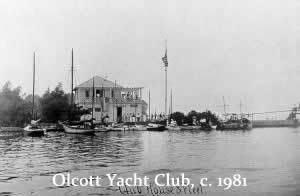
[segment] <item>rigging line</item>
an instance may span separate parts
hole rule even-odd
[[[65,74],[67,74],[67,77],[65,77],[66,86],[69,87],[71,84],[70,79],[71,81],[70,77],[71,78],[70,72],[72,71],[69,69],[68,68]],[[69,92],[69,90],[66,91]]]
[[[77,71],[75,67],[74,72],[74,88],[77,86],[78,82]]]
[[[76,82],[75,80],[76,87],[78,85],[79,85],[80,78],[79,77],[79,72],[78,74],[77,69],[75,69]]]
[[[287,110],[275,111],[264,112],[252,113],[248,113],[252,115],[255,114],[263,114],[276,113],[286,112],[290,112],[294,110],[289,109],[291,110]]]

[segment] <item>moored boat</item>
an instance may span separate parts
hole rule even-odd
[[[130,130],[137,131],[147,131],[147,127],[143,125],[135,125],[131,127],[130,126]]]
[[[167,130],[178,131],[182,130],[180,126],[166,126]]]
[[[180,125],[181,130],[184,130],[182,131],[187,130],[192,130],[195,128],[193,126],[185,125],[181,126]]]
[[[32,100],[32,112],[31,116],[32,120],[30,124],[23,128],[24,134],[25,136],[38,137],[44,136],[45,132],[45,129],[41,128],[38,124],[38,123],[40,120],[40,119],[36,121],[34,119],[33,121],[35,114],[34,116],[35,96],[35,51],[33,54],[33,83]]]
[[[252,129],[252,122],[246,118],[245,117],[239,118],[238,119],[236,114],[233,114],[230,119],[223,122],[217,127],[217,129],[222,130],[248,130]]]
[[[45,129],[42,128],[38,126],[33,124],[31,124],[27,125],[23,130],[24,130],[24,135],[32,137],[40,137],[45,135]]]
[[[147,127],[147,130],[150,131],[162,131],[166,130],[166,127],[163,125],[157,124],[149,123]]]
[[[94,130],[96,129],[86,127],[86,129],[84,126],[78,125],[73,126],[62,124],[62,125],[64,129],[65,133],[74,134],[90,135],[94,135],[96,131]]]
[[[108,131],[123,131],[128,130],[124,127],[114,127],[110,126],[105,129]]]

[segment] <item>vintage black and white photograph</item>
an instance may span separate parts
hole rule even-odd
[[[295,0],[71,0],[0,0],[0,196],[180,196],[198,195],[215,196],[300,196],[300,1]]]

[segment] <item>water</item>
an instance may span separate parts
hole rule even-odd
[[[117,132],[103,133],[93,137],[89,136],[67,135],[63,133],[52,133],[42,138],[31,138],[16,134],[0,133],[0,196],[9,195],[31,195],[35,196],[46,195],[122,195],[117,187],[110,187],[105,184],[100,187],[77,187],[71,186],[55,187],[52,182],[53,174],[70,172],[71,176],[79,177],[100,176],[105,179],[105,174],[114,173],[124,176],[131,176],[135,171],[140,176],[148,176],[152,177],[160,173],[170,173],[176,177],[182,172],[196,184],[201,177],[206,177],[213,183],[212,187],[203,187],[202,191],[195,195],[300,195],[300,128],[268,128],[264,129],[254,129],[250,131],[243,131],[179,132]],[[230,177],[236,173],[246,178],[248,187],[234,187],[229,190],[216,186],[218,177]],[[152,195],[144,191],[139,195]],[[181,192],[176,195],[192,195]]]

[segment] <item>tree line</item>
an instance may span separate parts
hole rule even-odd
[[[181,112],[175,112],[170,115],[170,118],[176,121],[178,125],[189,124],[187,125],[192,125],[194,121],[194,120],[199,121],[205,118],[206,122],[210,122],[215,125],[219,125],[219,119],[216,114],[215,114],[208,110],[203,112],[198,112],[194,110],[193,110],[185,114]]]
[[[56,123],[59,121],[64,121],[70,119],[75,120],[79,120],[80,115],[88,113],[88,111],[81,110],[80,108],[72,107],[70,103],[70,93],[65,92],[61,83],[58,83],[56,87],[52,90],[48,89],[40,96],[35,94],[34,110],[34,114],[32,117],[32,94],[27,95],[21,92],[21,86],[14,87],[9,81],[5,83],[0,91],[0,126],[17,126],[21,127],[28,123],[33,119],[41,119],[42,122],[52,123]],[[186,115],[181,112],[175,112],[170,115],[171,118],[176,121],[178,125],[187,124],[192,124],[194,119],[196,118],[196,120],[204,119],[208,120],[214,124],[218,124],[218,120],[217,116],[210,111],[201,112],[197,112],[193,110]]]
[[[71,108],[70,101],[70,94],[64,92],[61,82],[52,90],[48,89],[44,92],[42,96],[35,95],[34,109],[33,118],[32,115],[32,103],[33,99],[32,94],[27,95],[22,93],[21,87],[13,87],[11,83],[8,80],[4,85],[0,91],[0,126],[23,126],[28,123],[33,119],[40,119],[44,122],[55,123],[59,120],[62,121],[67,120],[70,114]]]

